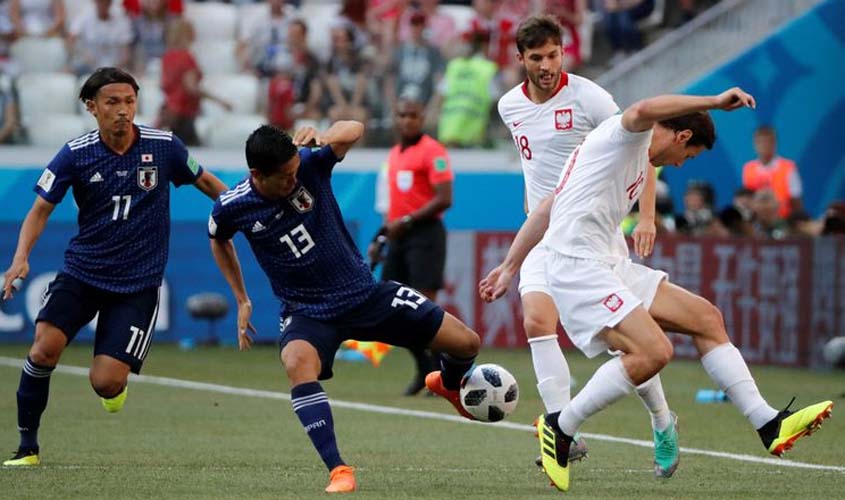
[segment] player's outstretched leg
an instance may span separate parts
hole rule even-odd
[[[547,413],[560,412],[570,399],[571,376],[568,364],[560,347],[556,331],[558,322],[558,312],[553,300],[545,291],[545,285],[532,288],[529,284],[527,288],[521,287],[523,312],[524,316],[523,325],[527,336],[537,383],[537,388]],[[579,461],[587,456],[588,450],[585,440],[580,436],[575,436],[569,455],[569,462]],[[542,455],[535,460],[538,465],[542,466]]]
[[[798,439],[815,431],[831,413],[832,401],[823,401],[791,413],[788,408],[780,412],[771,407],[762,396],[739,350],[730,342],[720,311],[705,299],[665,281],[660,286],[650,311],[657,321],[673,331],[690,334],[701,356],[701,363],[710,377],[728,396],[730,400],[743,414],[758,432],[765,447],[772,454],[779,456],[792,447]]]
[[[654,442],[654,469],[656,477],[665,478],[671,477],[679,464],[679,452],[677,415],[671,412],[666,401],[659,373],[650,379],[635,388],[638,396],[650,413]]]
[[[291,403],[296,414],[318,453],[330,472],[330,481],[325,491],[329,493],[347,493],[355,491],[357,487],[353,468],[347,465],[340,456],[333,427],[333,420],[328,398],[318,380],[321,367],[320,358],[314,346],[303,340],[293,340],[285,345],[280,355],[291,385]]]
[[[19,447],[11,459],[4,461],[3,466],[31,466],[40,464],[38,436],[41,417],[46,408],[48,402],[50,378],[53,371],[67,342],[66,337],[60,330],[51,324],[42,321],[37,323],[35,340],[24,363],[17,392],[18,424],[20,435]]]
[[[459,414],[470,420],[476,419],[461,406],[459,393],[461,380],[472,366],[480,348],[480,340],[477,334],[449,313],[445,313],[443,321],[440,328],[430,344],[431,349],[440,353],[441,370],[429,373],[425,380],[426,386],[431,392],[444,398],[452,404]]]

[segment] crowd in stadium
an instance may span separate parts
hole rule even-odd
[[[368,145],[389,145],[393,106],[398,96],[415,98],[427,105],[427,128],[447,145],[461,147],[489,147],[497,140],[495,119],[476,111],[467,117],[463,98],[470,89],[474,107],[492,109],[498,96],[522,79],[514,50],[514,38],[519,19],[540,11],[555,14],[564,26],[565,70],[573,70],[591,57],[594,23],[604,50],[599,63],[610,65],[643,46],[639,25],[658,9],[661,23],[667,2],[651,0],[359,0],[328,1],[238,0],[229,3],[174,0],[4,0],[0,7],[0,98],[3,104],[0,143],[39,142],[26,134],[26,118],[37,111],[16,108],[16,97],[24,83],[17,77],[27,73],[60,72],[83,78],[99,66],[128,68],[142,83],[139,115],[151,125],[173,129],[189,146],[209,142],[202,131],[211,127],[209,120],[195,125],[195,120],[224,114],[261,116],[274,125],[290,130],[299,119],[317,122],[351,117],[368,123]],[[710,1],[680,0],[670,2],[675,22],[683,22]],[[57,63],[48,55],[59,50]]]
[[[245,130],[262,120],[288,130],[303,124],[323,125],[343,118],[368,123],[367,145],[388,146],[393,140],[393,107],[400,96],[421,102],[426,108],[426,130],[449,147],[490,147],[510,140],[495,114],[496,99],[523,78],[513,47],[518,20],[540,11],[555,15],[564,27],[565,71],[607,67],[643,46],[641,27],[656,8],[672,10],[671,20],[660,13],[664,24],[684,23],[712,1],[598,0],[345,0],[341,1],[239,0],[229,3],[165,0],[3,0],[0,15],[0,143],[39,143],[32,126],[46,112],[57,123],[56,112],[66,105],[81,133],[94,123],[74,98],[78,83],[99,65],[128,68],[142,83],[137,122],[173,130],[187,145],[219,145],[209,136],[229,122],[246,119]],[[844,207],[834,205],[822,220],[812,220],[802,208],[798,168],[794,166],[791,182],[748,180],[727,208],[715,208],[713,190],[707,183],[690,184],[681,207],[673,206],[666,188],[658,192],[659,229],[693,235],[750,235],[776,239],[797,235],[813,235],[841,231]],[[593,57],[593,23],[598,31],[597,43],[605,49],[600,57]],[[58,61],[51,66],[49,53],[60,44]],[[778,156],[773,152],[756,160],[765,164]]]

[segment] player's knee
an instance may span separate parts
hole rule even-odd
[[[706,306],[702,308],[702,312],[700,316],[700,320],[703,332],[708,338],[718,343],[724,343],[729,341],[725,327],[723,315],[719,309],[705,300]]]
[[[672,359],[674,352],[673,346],[669,340],[665,335],[661,335],[659,340],[651,344],[648,350],[648,359],[652,369],[656,373],[668,364]]]
[[[39,366],[43,366],[52,367],[57,365],[61,352],[60,350],[52,349],[49,346],[41,345],[37,343],[30,348],[29,357],[32,362]]]
[[[91,385],[94,391],[101,397],[109,399],[115,397],[122,391],[126,384],[126,380],[112,377],[108,375],[102,375],[91,373],[90,378]]]
[[[523,324],[527,337],[532,338],[556,333],[556,317],[553,322],[537,314],[527,314],[523,320]]]
[[[296,383],[301,379],[305,378],[309,379],[314,378],[315,380],[319,370],[319,363],[313,354],[304,351],[300,349],[286,350],[282,353],[282,360],[287,376],[291,382]]]

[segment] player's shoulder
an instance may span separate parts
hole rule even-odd
[[[421,145],[425,148],[429,150],[436,151],[444,151],[447,149],[443,144],[433,137],[427,134],[424,134],[421,139]]]
[[[498,106],[500,112],[501,112],[519,104],[525,100],[524,91],[523,89],[524,83],[523,81],[509,90],[499,99]]]
[[[66,147],[72,152],[79,151],[90,147],[100,142],[99,130],[96,129],[79,136],[66,143]]]
[[[173,142],[174,137],[172,131],[167,131],[150,127],[145,125],[137,124],[139,134],[141,139],[157,141]]]
[[[228,190],[220,194],[215,203],[215,211],[223,211],[230,210],[241,202],[251,199],[253,192],[249,177],[247,177]]]

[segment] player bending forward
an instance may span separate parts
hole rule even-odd
[[[281,304],[280,327],[281,359],[290,382],[292,407],[330,473],[329,493],[351,492],[357,488],[353,470],[342,460],[336,443],[330,404],[318,380],[331,379],[334,354],[344,339],[373,340],[409,348],[428,348],[441,353],[441,370],[429,374],[425,381],[428,389],[450,401],[463,416],[473,419],[459,404],[459,382],[473,363],[480,346],[478,335],[416,290],[395,282],[376,282],[346,229],[330,183],[332,169],[363,134],[363,124],[353,121],[340,121],[321,134],[312,128],[299,129],[293,138],[275,128],[263,125],[252,133],[246,143],[246,161],[251,175],[217,199],[209,223],[212,251],[238,302],[238,339],[240,349],[248,349],[252,341],[248,331],[252,309],[244,284],[240,267],[231,239],[237,231],[243,232]],[[298,148],[315,143],[315,148]]]
[[[614,255],[613,246],[617,227],[641,194],[646,171],[653,165],[681,165],[715,143],[714,126],[707,109],[734,110],[743,107],[756,107],[753,97],[736,87],[714,97],[664,95],[641,101],[598,126],[570,156],[553,195],[542,202],[521,228],[504,262],[479,283],[479,293],[486,302],[502,297],[529,251],[542,240],[550,252],[546,262],[547,280],[562,321],[573,343],[590,358],[609,348],[624,353],[602,365],[575,398],[560,412],[547,413],[537,420],[544,469],[559,490],[569,489],[568,453],[573,437],[585,420],[626,395],[660,371],[672,358],[673,348],[662,328],[692,336],[705,370],[756,429],[768,452],[780,457],[797,439],[817,429],[831,413],[832,401],[823,401],[795,412],[774,410],[762,397],[739,350],[730,343],[720,311],[705,299],[668,282],[665,274]],[[658,289],[645,292],[637,284],[660,276]]]
[[[503,95],[498,104],[499,114],[513,136],[519,151],[525,182],[525,210],[530,214],[554,189],[569,156],[591,131],[607,118],[620,111],[609,93],[591,81],[562,71],[562,28],[553,16],[531,16],[520,24],[516,38],[518,60],[525,69],[527,80]],[[548,252],[541,243],[530,251],[520,269],[519,291],[523,308],[524,326],[531,352],[539,392],[547,413],[559,412],[570,400],[570,374],[568,364],[560,348],[557,333],[558,313],[546,280],[545,264]],[[636,393],[650,412],[654,439],[654,470],[657,477],[671,478],[679,463],[677,416],[669,410],[659,375],[655,375],[636,387]],[[654,222],[656,171],[648,168],[640,207],[640,221],[633,234],[637,255],[646,256],[652,251],[656,230]],[[587,455],[587,447],[582,436],[575,436],[569,456],[571,460],[579,460]],[[620,258],[628,257],[628,248],[621,230],[617,228],[613,250]],[[659,279],[639,283],[644,289],[657,288]]]

